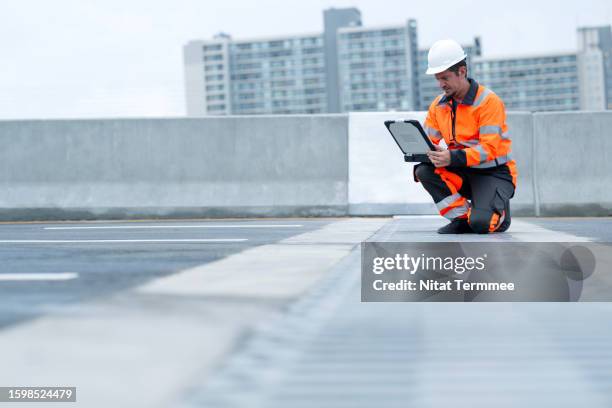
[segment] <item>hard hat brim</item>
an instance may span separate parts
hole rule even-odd
[[[464,54],[462,57],[440,66],[434,67],[429,67],[426,71],[426,75],[434,75],[438,73],[440,73],[444,71],[463,60],[466,59],[467,56]]]

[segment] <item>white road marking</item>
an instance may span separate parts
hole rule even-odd
[[[91,239],[85,240],[0,240],[0,244],[47,244],[70,243],[175,243],[173,242],[182,243],[210,243],[233,242],[239,242],[248,241],[248,239]]]
[[[70,280],[78,278],[78,273],[73,273],[68,272],[64,273],[0,273],[0,281],[57,281]]]
[[[215,225],[144,225],[122,226],[84,226],[62,227],[44,227],[45,230],[81,230],[114,229],[161,229],[184,228],[298,228],[303,227],[303,225],[295,224],[280,224],[276,225],[272,224],[247,224],[243,225],[239,224],[217,224]]]

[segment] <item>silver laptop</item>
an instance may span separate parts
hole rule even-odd
[[[404,155],[405,162],[431,162],[427,156],[427,152],[435,149],[434,145],[425,133],[419,121],[415,120],[405,120],[395,121],[392,120],[383,122],[389,131],[400,149]]]

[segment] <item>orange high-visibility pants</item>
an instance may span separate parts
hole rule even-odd
[[[458,218],[467,218],[470,226],[475,233],[503,232],[511,225],[509,200],[513,197],[515,189],[510,171],[506,165],[499,166],[491,169],[475,169],[454,167],[450,168],[443,167],[435,168],[431,163],[422,163],[414,167],[415,180],[421,182],[433,199],[441,215],[451,220]]]

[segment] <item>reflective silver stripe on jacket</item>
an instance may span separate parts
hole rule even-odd
[[[425,126],[425,128],[424,129],[427,135],[436,139],[441,139],[442,137],[441,132],[438,130],[437,129]]]
[[[508,131],[504,133],[502,133],[502,129],[500,126],[490,125],[488,126],[483,126],[479,128],[479,132],[481,135],[484,134],[499,134],[503,140],[504,139],[509,140],[510,138],[510,132]]]
[[[511,154],[510,154],[495,158],[497,159],[487,161],[478,165],[472,166],[469,167],[473,168],[490,168],[499,166],[504,164],[512,160]]]
[[[473,107],[476,107],[480,105],[486,96],[487,96],[491,93],[492,93],[489,89],[485,88],[481,94],[475,102],[473,103]]]
[[[479,152],[480,156],[480,160],[479,158],[480,163],[485,163],[487,162],[488,154],[487,152],[481,144],[478,144],[472,147]]]
[[[452,204],[460,198],[462,196],[458,193],[457,193],[447,197],[436,203],[438,210],[442,210]]]
[[[489,126],[483,126],[479,128],[479,133],[482,134],[497,134],[502,135],[502,128],[499,126],[491,125],[487,125]]]
[[[479,140],[475,139],[469,139],[471,140],[460,141],[456,141],[460,144],[467,147],[472,147],[479,144]]]

